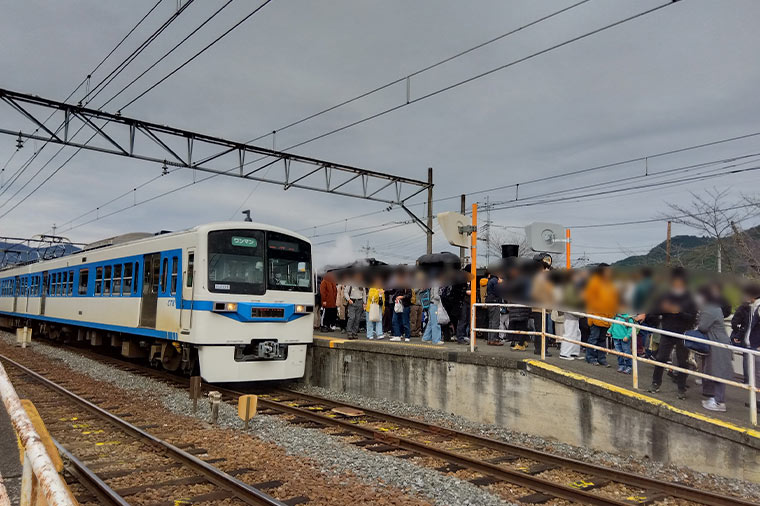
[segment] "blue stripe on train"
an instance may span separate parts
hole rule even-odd
[[[217,312],[217,314],[243,322],[289,322],[307,315],[303,314],[295,314],[295,304],[243,302],[238,302],[237,311],[233,312]],[[192,301],[182,299],[182,309],[191,309],[195,311],[213,311],[215,301],[196,300]],[[252,308],[260,308],[283,309],[283,317],[252,317]]]
[[[174,332],[151,329],[139,327],[131,327],[91,322],[87,321],[80,321],[46,316],[12,312],[0,311],[0,314],[37,320],[46,321],[77,326],[137,335],[172,340],[178,340],[178,333]]]

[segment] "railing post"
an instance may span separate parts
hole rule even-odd
[[[756,426],[758,421],[757,418],[757,397],[755,375],[755,357],[753,354],[747,353],[748,357],[748,376],[750,389],[749,390],[749,398],[750,420],[752,425]]]
[[[633,390],[634,389],[638,390],[639,387],[638,382],[638,355],[637,351],[638,347],[638,336],[637,334],[638,330],[636,327],[632,327],[631,340],[632,369]]]
[[[24,451],[23,458],[22,478],[20,492],[20,506],[32,506],[34,473],[29,456]]]
[[[542,317],[541,326],[541,340],[540,338],[541,344],[541,359],[543,362],[546,358],[546,308],[542,306],[541,311],[541,319]]]

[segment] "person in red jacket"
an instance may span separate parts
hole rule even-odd
[[[324,311],[321,329],[322,332],[328,332],[336,329],[337,317],[337,287],[332,272],[327,272],[320,284],[320,291],[321,305]]]

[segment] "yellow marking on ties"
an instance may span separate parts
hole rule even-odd
[[[635,503],[643,503],[647,501],[649,497],[645,496],[630,496],[626,498],[626,500]]]
[[[96,446],[98,446],[117,445],[122,443],[119,441],[108,441],[104,442],[100,442],[96,443],[95,442]]]
[[[89,424],[84,423],[82,424],[72,424],[72,428],[78,429],[79,428],[88,428],[89,426]]]
[[[179,506],[189,504],[193,504],[191,503],[193,502],[188,499],[175,499],[173,502],[174,506]]]
[[[571,487],[579,489],[584,489],[589,487],[593,487],[595,484],[592,482],[581,479],[570,484]]]
[[[85,435],[95,434],[99,434],[104,433],[104,430],[97,430],[93,431],[82,431],[81,433]]]
[[[523,359],[527,364],[539,368],[580,381],[607,389],[625,396],[636,399],[649,404],[708,423],[741,433],[756,438],[760,438],[760,431],[736,425],[736,424],[702,414],[678,408],[666,402],[622,387],[599,380],[577,373],[566,370],[554,365],[532,359]]]
[[[78,417],[73,417],[69,418],[59,418],[59,421],[74,421],[78,420]]]

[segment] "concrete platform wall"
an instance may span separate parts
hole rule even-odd
[[[546,371],[527,366],[525,362],[509,361],[491,365],[487,363],[464,363],[460,361],[399,353],[379,353],[375,351],[338,348],[316,345],[310,349],[305,382],[334,390],[429,407],[463,416],[473,421],[502,426],[514,430],[556,439],[561,442],[625,455],[646,456],[658,461],[686,466],[699,471],[760,482],[760,439],[707,424],[701,427],[698,420],[681,423],[676,412],[670,419],[663,416],[662,410],[633,397],[616,399],[613,391],[609,395],[573,385],[565,377],[553,378]]]

